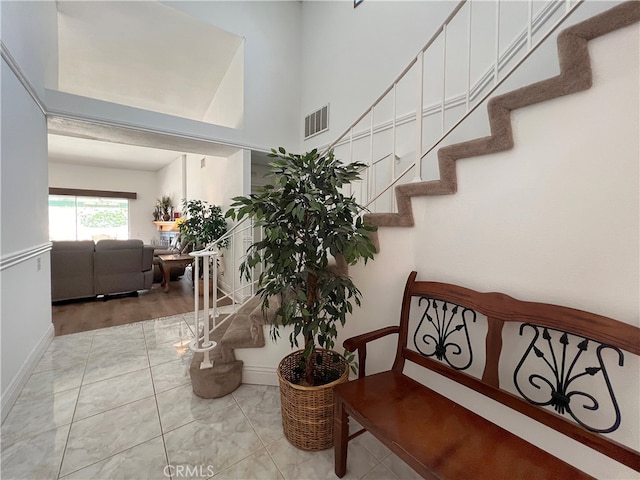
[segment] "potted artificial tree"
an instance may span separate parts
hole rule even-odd
[[[346,265],[373,258],[375,247],[370,237],[375,228],[364,224],[361,215],[364,209],[352,197],[342,194],[341,187],[359,178],[358,170],[365,164],[355,163],[345,165],[335,158],[333,150],[323,156],[314,150],[303,155],[291,154],[280,148],[269,155],[275,159],[270,165],[274,184],[264,186],[260,193],[236,198],[226,215],[239,220],[245,217],[255,218],[255,226],[264,229],[264,238],[250,245],[245,261],[240,265],[241,273],[250,279],[250,270],[259,263],[263,264],[258,280],[257,294],[261,296],[264,313],[272,305],[276,309],[271,325],[271,336],[275,341],[279,336],[279,327],[293,327],[289,339],[292,347],[299,347],[299,338],[303,338],[303,348],[285,357],[278,367],[281,393],[283,426],[287,438],[293,445],[306,450],[319,450],[331,447],[333,443],[333,384],[348,380],[348,363],[344,357],[332,351],[337,333],[337,324],[344,325],[353,303],[360,305],[360,292],[343,269],[330,266],[330,256]]]
[[[216,205],[210,205],[206,201],[198,200],[189,200],[183,199],[183,220],[179,222],[178,227],[182,237],[182,242],[190,244],[193,250],[198,250],[203,248],[210,244],[222,236],[227,233],[227,224],[220,207]]]
[[[178,221],[178,227],[181,237],[182,252],[202,249],[221,237],[227,232],[227,224],[222,212],[221,207],[209,204],[205,201],[199,200],[189,200],[183,199],[183,212],[184,216]],[[220,247],[225,247],[228,241],[222,241]],[[201,287],[199,290],[202,295],[203,291]],[[210,282],[211,289],[214,283]]]

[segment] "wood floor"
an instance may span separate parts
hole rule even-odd
[[[131,323],[139,321],[174,315],[182,313],[193,312],[194,308],[193,292],[190,278],[186,275],[170,283],[170,291],[165,293],[159,283],[154,283],[150,290],[139,292],[137,296],[110,296],[105,300],[101,298],[77,300],[56,303],[52,305],[52,316],[56,336]]]

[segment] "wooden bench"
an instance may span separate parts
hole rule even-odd
[[[335,386],[335,473],[339,478],[346,474],[348,441],[367,430],[424,478],[451,479],[569,479],[590,477],[585,473],[403,374],[405,364],[411,363],[431,370],[505,405],[598,451],[635,470],[640,472],[640,453],[607,436],[619,428],[623,415],[614,392],[625,379],[620,376],[624,358],[640,355],[640,329],[609,318],[561,306],[519,301],[500,293],[480,293],[454,285],[416,280],[417,272],[411,272],[405,288],[399,326],[391,326],[348,339],[343,344],[348,351],[358,351],[359,379]],[[391,371],[365,376],[367,343],[391,334],[399,335],[396,355]],[[355,420],[364,428],[349,436],[349,417]],[[509,359],[514,366],[505,376],[503,363]],[[637,368],[622,374],[638,376]],[[479,340],[473,337],[481,329]]]

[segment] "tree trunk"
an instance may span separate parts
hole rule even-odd
[[[305,379],[309,386],[313,386],[315,383],[315,376],[314,349],[307,350],[314,342],[313,331],[307,331],[305,335],[305,351],[310,351],[306,359],[305,372]],[[307,309],[310,313],[314,311],[314,305],[316,301],[318,278],[315,272],[309,272],[307,280]]]

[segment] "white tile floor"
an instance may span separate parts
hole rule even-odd
[[[191,354],[179,346],[179,341],[191,338],[190,314],[171,317],[54,338],[1,427],[1,479],[10,479],[183,479],[333,479],[333,449],[317,452],[303,452],[290,445],[282,433],[278,387],[243,385],[230,395],[219,399],[203,400],[192,393],[188,371]],[[385,447],[367,433],[350,442],[347,478],[379,479],[418,478],[411,470]]]

